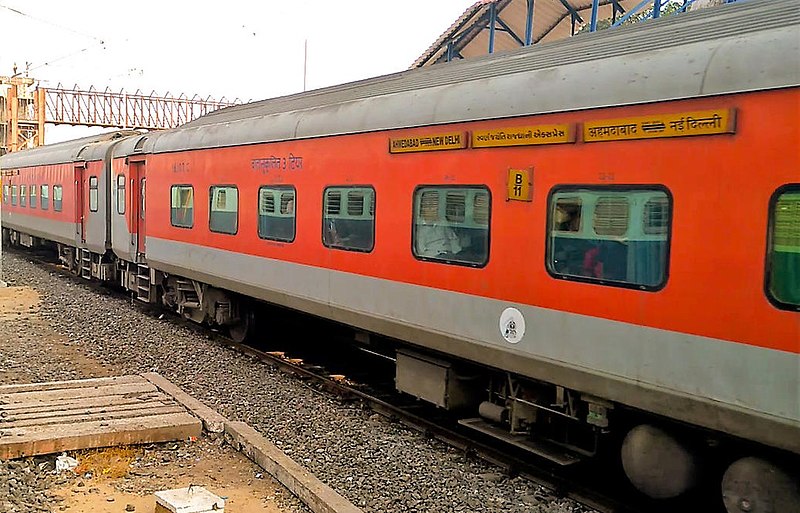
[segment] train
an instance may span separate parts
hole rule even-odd
[[[345,324],[361,342],[393,341],[397,390],[455,413],[464,426],[565,467],[613,451],[634,488],[658,500],[682,496],[704,483],[715,482],[727,511],[800,511],[797,475],[800,458],[800,187],[800,10],[794,0],[753,0],[469,60],[454,62],[222,109],[171,130],[147,133],[119,131],[0,156],[3,179],[2,229],[7,244],[55,247],[63,263],[78,276],[117,284],[142,301],[161,304],[194,321],[227,328],[236,341],[253,334],[257,305],[269,303]]]

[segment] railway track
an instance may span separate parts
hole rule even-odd
[[[555,496],[569,498],[590,509],[604,513],[663,513],[681,510],[696,510],[680,502],[658,503],[634,496],[632,490],[609,483],[606,477],[593,476],[589,473],[566,473],[532,457],[491,439],[483,440],[476,438],[475,433],[461,430],[453,418],[446,418],[434,408],[409,399],[400,394],[362,380],[364,373],[358,372],[358,378],[353,378],[351,372],[357,372],[354,367],[341,366],[341,362],[334,362],[332,369],[330,361],[313,361],[314,355],[307,350],[294,351],[264,350],[245,343],[238,343],[217,331],[187,320],[170,311],[132,300],[131,304],[150,316],[162,318],[208,337],[230,349],[290,374],[305,382],[314,389],[333,396],[343,402],[358,402],[375,413],[459,450],[466,455],[480,459],[496,467],[507,476],[518,476],[550,490]],[[52,254],[45,252],[24,253],[13,250],[47,268],[104,294],[113,294],[128,298],[126,293],[98,282],[81,279],[53,260]],[[374,352],[374,358],[387,358]],[[702,511],[717,511],[703,507]]]
[[[287,357],[281,352],[265,352],[220,336],[221,340],[229,347],[242,353],[258,359],[305,380],[310,380],[328,392],[334,394],[343,400],[358,400],[375,412],[475,457],[479,458],[497,467],[508,476],[519,476],[554,491],[557,496],[567,497],[595,510],[605,513],[643,513],[650,510],[640,509],[586,487],[580,485],[541,466],[536,465],[499,448],[479,441],[440,423],[412,412],[410,408],[398,405],[370,394],[353,385],[339,374],[329,375],[320,372],[317,365],[309,365]]]

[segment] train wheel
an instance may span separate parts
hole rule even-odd
[[[800,512],[800,485],[797,480],[776,466],[762,459],[753,457],[744,457],[730,465],[723,476],[722,485],[723,502],[728,513],[793,513]]]
[[[245,309],[243,308],[241,312],[241,316],[239,320],[228,328],[231,339],[238,343],[243,343],[251,337],[255,329],[255,317],[251,309]]]
[[[624,469],[629,480],[639,491],[654,499],[667,499],[676,497],[686,492],[697,483],[698,467],[695,454],[686,446],[668,433],[651,425],[643,424],[635,427],[626,435],[621,448],[621,456]]]

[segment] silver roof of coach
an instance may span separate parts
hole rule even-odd
[[[31,149],[10,153],[0,157],[0,169],[17,169],[34,166],[58,164],[82,161],[100,160],[104,158],[104,153],[100,148],[104,142],[114,141],[137,133],[137,132],[121,130],[91,136],[59,143],[46,145]]]
[[[145,152],[164,152],[316,137],[409,127],[650,102],[800,85],[800,67],[796,58],[800,51],[800,4],[795,0],[755,0],[578,36],[563,41],[526,47],[510,53],[444,64],[225,109],[204,116],[177,129],[157,134],[145,146]]]
[[[157,136],[160,132],[150,132],[142,134],[137,134],[139,136],[127,138],[114,147],[113,156],[115,157],[130,156],[140,153],[144,153],[147,142],[156,136]]]

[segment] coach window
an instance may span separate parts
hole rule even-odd
[[[12,185],[11,188],[11,205],[16,205],[17,203],[17,185]]]
[[[30,195],[29,206],[31,208],[37,208],[37,186],[35,185],[30,185],[29,188],[29,197]]]
[[[125,214],[126,202],[125,190],[126,186],[126,176],[120,173],[117,177],[117,210],[118,214]]]
[[[61,185],[53,185],[53,207],[54,211],[62,211],[62,198],[63,190]]]
[[[95,176],[90,176],[89,181],[89,208],[91,212],[98,212],[98,178]]]
[[[10,186],[6,184],[7,185],[3,185],[3,203],[8,203],[9,201]]]
[[[346,187],[329,187],[324,190],[323,235],[323,244],[327,247],[346,250],[365,252],[371,252],[374,247],[375,213],[375,190],[371,187],[358,186]]]
[[[295,237],[295,199],[296,193],[293,186],[282,186],[268,187],[259,188],[258,231],[259,238],[285,242],[292,242]]]
[[[47,184],[45,184],[40,186],[40,206],[42,210],[49,210],[49,188]]]
[[[212,232],[231,234],[236,234],[238,230],[238,189],[234,186],[212,186],[210,189],[210,205],[209,228]]]
[[[18,204],[22,207],[25,207],[27,203],[27,186],[25,185],[20,185],[19,188],[19,199],[20,203]]]
[[[193,228],[193,187],[188,185],[175,185],[171,187],[171,222],[172,226],[184,228]]]
[[[800,184],[793,184],[782,188],[774,194],[770,204],[770,215],[767,262],[766,289],[771,300],[779,307],[790,310],[800,310]]]
[[[490,194],[486,186],[420,186],[415,191],[413,201],[414,218],[413,222],[412,245],[413,254],[417,259],[460,265],[483,267],[488,261],[489,247]]]
[[[547,269],[554,277],[651,290],[657,290],[665,284],[667,278],[671,207],[671,198],[665,190],[652,188],[588,187],[559,187],[551,192],[549,203],[547,251]]]
[[[143,221],[145,219],[146,205],[146,178],[142,178],[140,181],[140,217]]]

